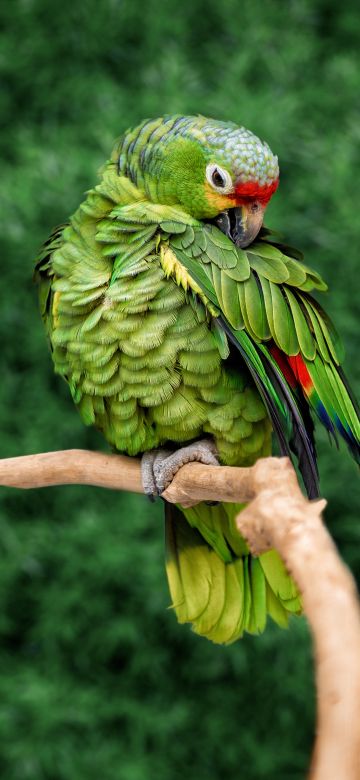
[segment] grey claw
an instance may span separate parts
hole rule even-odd
[[[159,460],[162,462],[172,453],[168,450],[154,450],[152,451],[148,451],[143,454],[141,461],[141,469],[142,481],[145,495],[146,495],[152,503],[160,494],[155,476],[155,466]]]
[[[173,452],[166,450],[158,450],[147,452],[143,455],[141,463],[142,477],[145,494],[152,498],[161,495],[170,484],[178,470],[187,463],[198,461],[206,465],[219,465],[216,455],[217,451],[214,442],[208,438],[191,444]]]

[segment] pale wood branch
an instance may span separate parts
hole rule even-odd
[[[0,460],[0,485],[24,489],[39,488],[57,485],[72,484],[84,484],[119,490],[127,490],[138,493],[143,493],[139,460],[119,455],[115,455],[79,449],[70,449],[61,451],[49,452]]]
[[[341,560],[334,544],[321,518],[321,513],[327,503],[323,500],[308,502],[300,491],[295,472],[287,459],[283,459],[275,469],[269,459],[257,462],[258,495],[237,518],[237,526],[255,554],[273,547],[277,549],[297,583],[302,594],[304,609],[312,631],[314,642],[318,704],[317,719],[317,736],[309,778],[313,780],[360,780],[360,614],[355,582],[350,572]]]
[[[183,466],[163,495],[166,500],[188,506],[201,500],[251,503],[237,516],[237,526],[255,555],[271,547],[277,549],[297,583],[303,596],[304,610],[310,625],[314,640],[318,702],[317,736],[309,779],[314,780],[360,780],[360,614],[354,579],[340,558],[330,536],[322,522],[321,514],[326,504],[324,500],[309,502],[302,494],[293,468],[287,458],[265,458],[249,468],[216,467],[193,463]],[[142,493],[140,463],[138,459],[83,450],[67,450],[0,460],[0,485],[21,488],[32,488],[63,484],[84,484]]]

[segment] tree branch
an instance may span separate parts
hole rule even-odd
[[[163,495],[166,500],[188,506],[202,500],[217,500],[250,503],[237,517],[237,526],[255,555],[273,547],[277,549],[297,583],[303,596],[304,611],[308,619],[314,639],[318,701],[317,736],[309,779],[314,780],[360,780],[360,615],[354,580],[340,558],[330,536],[321,520],[321,514],[326,504],[324,500],[309,502],[301,493],[295,472],[287,458],[265,458],[248,468],[215,467],[194,463],[183,466]],[[21,488],[31,488],[62,484],[87,484],[113,489],[142,493],[140,461],[133,458],[75,449],[0,460],[0,485]]]
[[[118,490],[127,490],[138,493],[143,493],[140,469],[140,461],[125,456],[108,454],[79,449],[70,449],[5,459],[0,459],[0,486],[6,486],[26,489],[68,484],[83,484]]]
[[[237,518],[237,526],[254,553],[258,554],[271,547],[277,549],[302,592],[304,611],[312,631],[314,643],[318,701],[317,724],[317,736],[309,779],[318,780],[360,780],[360,614],[355,582],[348,568],[342,563],[335,546],[321,519],[321,513],[327,503],[323,500],[310,502],[305,499],[300,490],[295,473],[288,459],[281,459],[277,468],[268,460],[258,461],[257,477],[258,495]]]

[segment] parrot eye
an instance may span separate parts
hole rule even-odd
[[[207,165],[206,172],[206,176],[207,180],[212,187],[216,190],[225,194],[230,193],[233,189],[233,183],[230,174],[219,166],[213,163]]]

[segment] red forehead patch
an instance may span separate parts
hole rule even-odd
[[[278,187],[279,178],[270,184],[260,186],[257,182],[250,181],[238,184],[235,189],[235,193],[236,199],[239,205],[245,205],[253,200],[257,200],[265,207]]]

